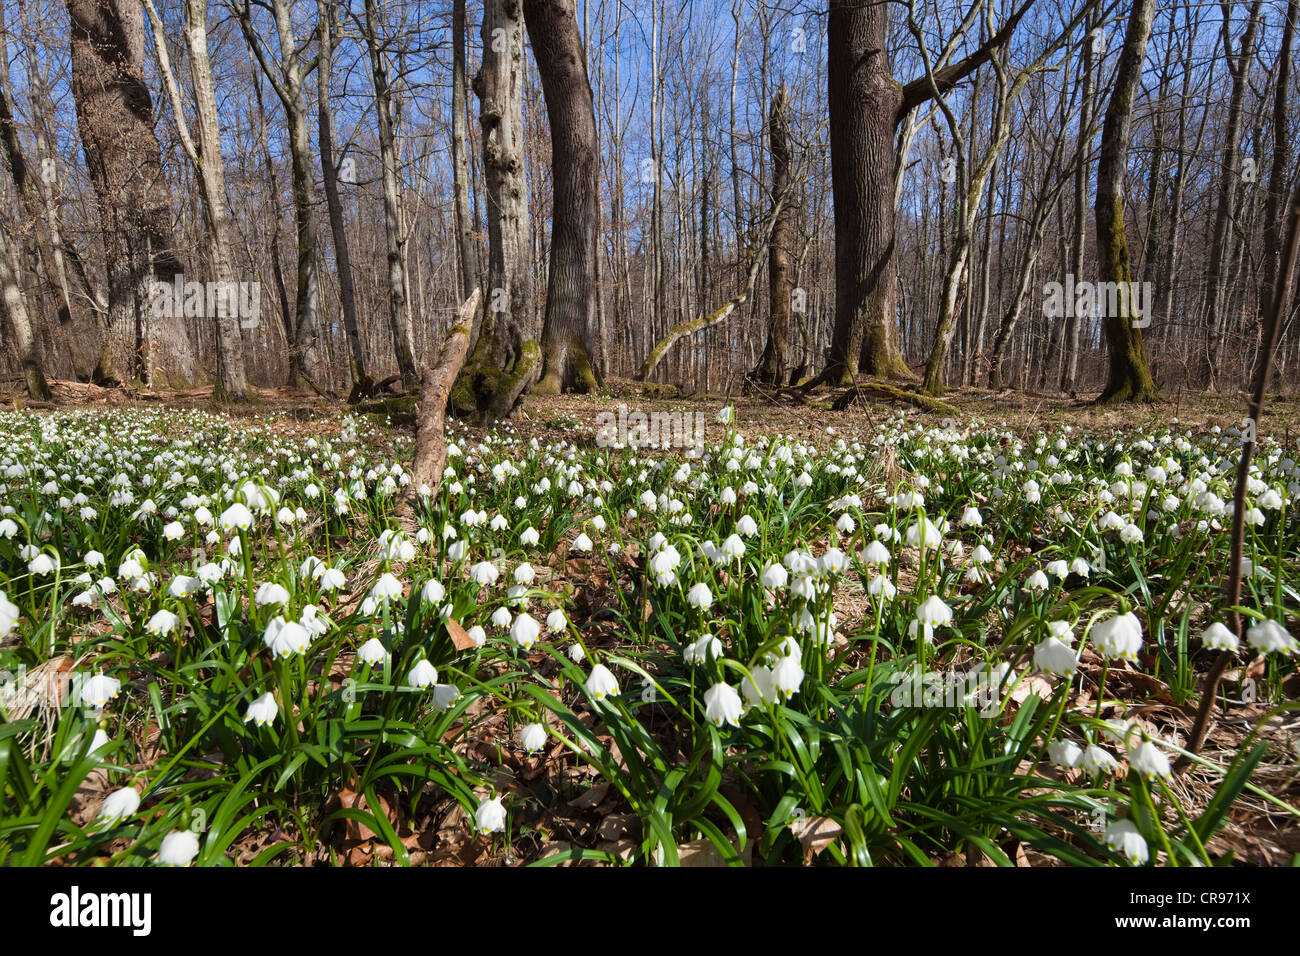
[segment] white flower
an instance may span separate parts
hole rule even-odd
[[[436,684],[432,691],[432,706],[438,710],[446,710],[453,706],[463,696],[456,685],[442,684]]]
[[[1141,865],[1149,860],[1148,846],[1135,825],[1130,820],[1122,819],[1114,822],[1105,830],[1105,840],[1108,848],[1118,853],[1132,864]]]
[[[715,636],[708,634],[704,634],[692,643],[687,645],[683,652],[684,661],[689,664],[706,661],[710,657],[716,660],[722,655],[722,646],[720,640]]]
[[[133,787],[124,787],[109,794],[102,803],[97,814],[97,819],[115,823],[134,814],[140,806],[141,801],[139,793]]]
[[[738,535],[733,533],[722,543],[721,548],[722,553],[728,558],[733,560],[737,560],[745,554],[746,548],[744,543]]]
[[[248,707],[244,719],[245,723],[252,721],[258,726],[264,726],[273,722],[278,714],[278,706],[272,693],[268,692],[255,699]]]
[[[174,541],[178,540],[184,536],[184,527],[180,522],[174,521],[165,525],[162,530],[163,537],[170,541]]]
[[[778,696],[772,669],[762,665],[758,665],[751,669],[752,681],[747,677],[741,681],[741,691],[748,703],[752,706],[757,706],[764,702],[775,702]]]
[[[198,577],[183,575],[176,575],[169,584],[168,591],[169,595],[175,598],[184,598],[196,592],[202,583]]]
[[[890,553],[887,547],[878,540],[872,540],[859,554],[860,560],[865,564],[870,564],[882,566],[887,566],[890,560]]]
[[[121,686],[120,681],[102,674],[97,674],[86,680],[81,687],[81,698],[83,702],[98,709],[103,707],[111,700],[119,695]]]
[[[590,537],[584,532],[578,535],[571,546],[571,550],[581,552],[587,552],[592,551],[593,543]]]
[[[499,573],[495,565],[490,562],[484,561],[472,566],[469,573],[472,580],[480,586],[488,586],[494,584],[498,577]]]
[[[158,862],[163,865],[178,866],[187,866],[199,852],[199,842],[197,834],[189,830],[181,830],[169,833],[162,841],[158,855]]]
[[[286,621],[278,615],[269,622],[264,632],[264,643],[276,658],[286,658],[295,654],[305,653],[311,642],[311,633],[298,621]]]
[[[506,819],[506,812],[499,796],[489,799],[484,799],[476,810],[475,817],[476,826],[479,831],[488,833],[504,831]]]
[[[917,610],[916,618],[930,627],[938,627],[948,625],[953,620],[953,613],[950,607],[940,598],[936,595],[932,595],[923,602]]]
[[[372,637],[359,648],[357,655],[362,662],[371,666],[376,666],[387,660],[388,654],[383,644],[376,638]]]
[[[437,670],[427,659],[423,659],[416,663],[408,675],[407,681],[408,685],[414,688],[427,688],[435,684],[437,680]]]
[[[1025,582],[1025,589],[1032,591],[1041,592],[1049,587],[1050,583],[1046,574],[1041,570],[1035,570]]]
[[[514,579],[518,585],[527,585],[532,583],[535,578],[535,572],[531,564],[524,562],[516,567],[513,573]]]
[[[753,535],[757,532],[758,528],[757,524],[754,518],[747,514],[741,517],[737,522],[736,528],[738,533],[743,536],[748,537]]]
[[[544,747],[547,740],[547,736],[544,726],[539,723],[531,723],[521,728],[519,735],[519,741],[524,750],[531,754],[536,752]]]
[[[1296,640],[1279,624],[1275,620],[1267,619],[1247,629],[1247,636],[1250,646],[1259,652],[1265,654],[1276,651],[1288,654],[1294,653],[1300,650]]]
[[[982,517],[978,509],[973,506],[968,506],[963,512],[960,520],[960,524],[965,527],[979,527],[983,525]]]
[[[775,590],[783,587],[787,584],[789,576],[786,568],[779,564],[772,564],[765,569],[760,576],[760,580],[764,587]]]
[[[491,623],[497,627],[503,629],[508,627],[511,623],[512,617],[509,609],[503,606],[496,609],[491,616]]]
[[[703,582],[699,582],[690,588],[687,594],[687,602],[692,606],[702,610],[708,610],[712,603],[713,598],[709,587]]]
[[[486,632],[480,625],[474,625],[467,629],[467,634],[474,643],[476,647],[482,647],[486,642]]]
[[[1092,629],[1092,640],[1101,654],[1108,659],[1117,659],[1135,661],[1142,646],[1142,631],[1140,622],[1132,612],[1121,615],[1116,615],[1095,624]]]
[[[58,567],[58,563],[48,554],[43,552],[38,554],[29,562],[28,567],[29,571],[33,574],[40,575],[44,575],[54,572]]]
[[[516,617],[510,629],[510,636],[519,647],[525,650],[530,649],[536,641],[541,631],[540,623],[525,611]]]
[[[1236,652],[1239,646],[1239,638],[1220,622],[1213,622],[1200,635],[1203,646],[1209,649]]]
[[[229,532],[233,529],[246,530],[251,527],[253,520],[253,515],[246,506],[240,503],[234,503],[222,513],[219,519],[219,523],[223,531]]]
[[[549,631],[555,633],[562,632],[566,628],[568,623],[566,615],[562,609],[557,608],[549,613],[546,620],[546,625]]]
[[[804,673],[797,655],[792,654],[782,657],[772,669],[772,680],[775,690],[783,697],[787,699],[798,691],[804,677]]]
[[[257,605],[282,604],[286,603],[290,598],[289,592],[283,586],[273,582],[268,582],[260,585],[255,592],[254,601]]]
[[[1168,758],[1149,741],[1145,741],[1129,752],[1129,765],[1151,783],[1158,777],[1168,780],[1172,774]]]
[[[578,663],[585,659],[585,651],[580,644],[574,643],[568,649],[568,655],[571,661]]]
[[[530,525],[520,534],[520,542],[526,546],[532,546],[538,543],[540,536],[538,531]]]
[[[739,726],[739,719],[742,708],[741,698],[735,689],[724,683],[718,683],[706,690],[703,697],[706,708],[705,717],[719,727],[725,723],[735,727]]]
[[[4,592],[0,590],[0,637],[6,636],[13,628],[21,616],[18,607],[10,601]]]
[[[620,694],[619,684],[613,674],[603,664],[595,664],[585,684],[586,692],[597,701],[602,701],[607,696],[616,696]]]
[[[1104,773],[1114,773],[1118,768],[1118,762],[1112,754],[1095,744],[1090,744],[1084,752],[1080,764],[1088,773],[1095,776]]]
[[[146,631],[151,634],[158,635],[166,635],[174,631],[179,621],[178,615],[166,610],[159,610],[150,619],[146,626]]]
[[[1049,741],[1048,748],[1049,758],[1053,764],[1066,769],[1074,769],[1080,766],[1083,755],[1082,749],[1075,743],[1069,740]]]
[[[1049,637],[1035,646],[1034,654],[1034,666],[1040,670],[1063,676],[1072,676],[1077,669],[1079,654],[1068,645],[1054,637]]]
[[[368,596],[377,602],[385,599],[400,598],[402,594],[402,586],[399,580],[389,572],[384,572],[372,587]]]

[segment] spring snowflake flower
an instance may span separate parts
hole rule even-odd
[[[546,620],[546,625],[549,631],[553,633],[558,633],[564,631],[568,624],[567,617],[562,609],[557,608],[549,613]]]
[[[1143,644],[1141,623],[1132,612],[1121,615],[1116,615],[1095,624],[1092,629],[1092,639],[1099,652],[1109,660],[1115,659],[1136,661]]]
[[[298,621],[285,621],[283,617],[277,616],[269,622],[264,632],[264,644],[276,658],[287,658],[295,654],[304,654],[311,644],[311,633]]]
[[[1134,823],[1127,819],[1114,821],[1105,831],[1105,839],[1107,847],[1123,856],[1130,864],[1141,865],[1149,861],[1149,853],[1147,844]]]
[[[738,533],[745,537],[753,536],[758,530],[758,525],[754,518],[747,514],[742,516],[737,522],[736,527]]]
[[[513,573],[513,577],[517,584],[524,586],[531,584],[535,578],[535,571],[531,564],[527,562],[523,562],[516,567]]]
[[[338,590],[344,587],[346,583],[346,577],[342,571],[334,568],[325,568],[320,572],[319,579],[319,586],[322,591],[333,591]]]
[[[1247,631],[1248,644],[1261,654],[1280,652],[1288,655],[1300,651],[1297,641],[1279,624],[1274,620],[1266,619],[1251,627]]]
[[[410,687],[420,689],[431,687],[437,682],[437,670],[427,659],[423,658],[413,666],[408,675],[407,682]]]
[[[590,552],[593,547],[592,539],[584,532],[579,534],[572,544],[570,550],[580,552]]]
[[[475,823],[478,830],[485,833],[502,832],[505,828],[506,812],[499,796],[489,799],[484,799],[477,808],[475,815]]]
[[[19,607],[12,603],[4,592],[0,590],[0,637],[6,636],[13,629],[20,617]]]
[[[437,684],[433,687],[431,703],[435,710],[448,710],[463,697],[456,685],[444,684]]]
[[[766,702],[774,702],[779,698],[772,669],[763,665],[757,665],[750,670],[751,680],[748,676],[741,681],[741,692],[749,706],[758,706]]]
[[[498,607],[491,616],[490,620],[492,624],[499,628],[504,629],[510,626],[512,618],[511,614],[508,608],[504,607]]]
[[[388,658],[388,653],[383,644],[376,638],[372,637],[359,648],[357,656],[362,662],[373,667],[383,663]]]
[[[175,866],[188,866],[199,852],[199,840],[197,834],[189,830],[173,831],[163,838],[157,857],[158,861],[161,865]]]
[[[1049,637],[1035,646],[1034,654],[1034,666],[1042,671],[1062,676],[1072,676],[1077,670],[1079,655],[1075,650],[1055,637]]]
[[[519,741],[524,750],[530,754],[535,753],[545,747],[547,736],[544,726],[539,723],[531,723],[521,728],[519,732]]]
[[[1120,530],[1120,538],[1124,543],[1133,544],[1143,542],[1143,532],[1136,524],[1128,523]]]
[[[677,579],[676,570],[681,560],[680,554],[674,546],[668,545],[654,555],[650,560],[650,569],[659,585],[666,587],[676,583]]]
[[[426,603],[435,605],[442,601],[445,595],[445,590],[442,584],[436,579],[431,579],[424,584],[421,593],[421,599]]]
[[[703,611],[707,611],[711,605],[713,600],[712,594],[708,586],[703,582],[699,582],[690,588],[687,594],[687,603]]]
[[[728,724],[738,728],[742,707],[741,697],[734,688],[724,683],[718,683],[706,690],[703,696],[705,707],[705,717],[718,727]]]
[[[897,588],[889,579],[882,574],[871,578],[868,584],[867,590],[869,595],[875,597],[880,597],[887,601],[893,599],[897,593]]]
[[[202,583],[198,577],[183,575],[176,575],[169,584],[168,589],[169,595],[175,598],[183,598],[193,594],[201,587]]]
[[[785,567],[779,564],[772,564],[765,569],[760,576],[760,581],[764,587],[774,590],[780,589],[786,585],[789,579],[789,575]]]
[[[950,607],[940,598],[936,595],[932,595],[918,607],[916,615],[917,619],[931,627],[937,627],[949,625],[953,619],[953,613]]]
[[[1203,646],[1209,649],[1233,652],[1237,651],[1240,643],[1238,637],[1223,624],[1219,622],[1212,622],[1200,635]]]
[[[602,701],[608,696],[616,696],[620,694],[620,689],[617,679],[603,664],[595,664],[585,684],[586,691],[596,701]]]
[[[141,803],[140,795],[133,787],[124,787],[109,794],[102,803],[95,819],[115,823],[126,817],[134,815]]]
[[[1118,761],[1110,752],[1094,744],[1090,744],[1085,750],[1079,765],[1091,775],[1095,776],[1105,773],[1114,773],[1118,768]]]
[[[729,559],[734,560],[739,560],[746,553],[746,547],[743,541],[738,535],[734,533],[722,542],[721,549],[722,553]]]
[[[580,644],[574,643],[568,649],[568,656],[572,662],[579,663],[585,659],[585,651]]]
[[[490,562],[484,561],[472,566],[469,573],[472,580],[481,587],[485,586],[489,586],[495,583],[499,575],[499,573],[495,565]]]
[[[245,505],[237,502],[233,504],[222,513],[219,519],[219,523],[223,531],[227,533],[234,529],[246,530],[253,525],[253,515]]]
[[[872,540],[858,555],[862,563],[886,567],[890,561],[890,551],[880,540]]]
[[[268,725],[273,722],[278,714],[278,706],[272,693],[266,692],[248,705],[244,719],[245,723],[252,721],[259,727]]]
[[[97,674],[86,680],[81,687],[81,701],[97,709],[101,709],[111,700],[119,696],[121,685],[120,681],[102,674]]]
[[[536,545],[540,538],[539,532],[530,525],[520,534],[520,541],[524,546],[529,547]]]
[[[388,599],[396,599],[402,596],[402,586],[400,581],[389,572],[384,572],[372,587],[368,597],[377,602]]]
[[[474,625],[467,629],[467,635],[474,643],[476,647],[482,647],[486,642],[486,631],[479,625]]]
[[[103,567],[105,560],[104,555],[100,552],[96,550],[90,550],[83,556],[83,563],[88,567]]]
[[[58,567],[58,562],[47,553],[39,553],[28,563],[28,568],[31,573],[37,575],[46,575],[55,571]]]
[[[1040,593],[1046,589],[1051,585],[1047,576],[1042,570],[1036,570],[1027,578],[1024,585],[1027,590]]]
[[[159,610],[150,619],[146,625],[146,631],[151,634],[160,636],[172,633],[175,629],[179,621],[178,615],[166,610]]]
[[[1131,768],[1138,772],[1149,782],[1153,782],[1157,777],[1167,780],[1171,777],[1171,767],[1168,759],[1151,741],[1145,741],[1129,752],[1128,758]]]
[[[722,656],[722,643],[716,636],[705,634],[686,646],[683,651],[683,658],[687,665],[705,661],[710,658],[717,660]]]
[[[1068,740],[1050,741],[1047,748],[1050,761],[1055,765],[1067,769],[1074,769],[1080,767],[1083,756],[1083,751],[1075,742]]]
[[[850,514],[844,513],[836,522],[835,526],[837,531],[842,534],[852,534],[856,528],[856,523]]]
[[[964,527],[981,527],[983,523],[982,517],[977,507],[968,506],[963,512],[959,523]]]
[[[290,595],[287,589],[277,583],[269,582],[260,585],[257,589],[254,596],[254,602],[259,606],[284,604],[289,601]]]
[[[510,636],[519,647],[525,650],[531,649],[541,632],[541,627],[538,621],[525,612],[517,616],[510,628]]]
[[[804,677],[804,673],[797,655],[793,654],[781,658],[771,670],[771,675],[773,687],[781,697],[787,699],[797,693]]]

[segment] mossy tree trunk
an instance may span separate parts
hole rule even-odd
[[[556,395],[562,391],[590,392],[598,387],[600,362],[596,299],[596,267],[599,185],[597,173],[597,139],[592,92],[587,74],[574,0],[523,0],[524,16],[541,79],[551,134],[552,154],[551,164],[554,197],[546,310],[541,343],[542,375],[533,390]]]
[[[487,287],[483,299],[483,312],[471,353],[451,392],[453,411],[478,423],[508,416],[525,390],[535,382],[540,370],[538,336],[532,308],[533,284],[528,252],[528,211],[523,157],[522,90],[524,70],[524,15],[519,0],[485,0],[482,27],[482,64],[471,85],[479,99],[489,246]]]
[[[1104,329],[1109,355],[1108,382],[1098,402],[1155,401],[1159,396],[1150,371],[1141,329],[1136,325],[1137,314],[1130,295],[1132,274],[1123,213],[1125,171],[1131,134],[1131,118],[1134,95],[1141,73],[1154,13],[1154,0],[1136,0],[1129,21],[1102,133],[1095,210],[1100,281],[1117,283],[1121,293],[1115,299],[1118,308],[1104,318]]]

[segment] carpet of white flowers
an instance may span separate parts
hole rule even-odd
[[[1254,772],[1271,748],[1253,732],[1228,752],[1191,761],[1195,792],[1174,772],[1209,661],[1222,649],[1238,656],[1217,720],[1246,705],[1265,715],[1293,676],[1300,562],[1297,450],[1262,437],[1249,487],[1242,641],[1228,629],[1224,590],[1238,433],[1178,426],[1091,433],[1063,426],[1031,435],[979,423],[925,425],[902,417],[809,442],[737,427],[726,408],[711,425],[705,454],[599,444],[589,426],[529,438],[508,423],[483,433],[452,425],[447,469],[436,493],[417,488],[413,515],[397,514],[410,483],[411,438],[365,418],[229,418],[198,411],[123,408],[0,416],[0,861],[15,864],[201,865],[452,861],[785,864],[1199,865],[1225,861],[1221,832],[1243,796],[1293,815],[1294,796],[1265,787]]]

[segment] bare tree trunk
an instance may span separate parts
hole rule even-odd
[[[1131,120],[1134,95],[1141,73],[1153,18],[1154,0],[1136,0],[1129,21],[1102,134],[1095,208],[1100,280],[1118,284],[1117,309],[1103,319],[1109,354],[1108,382],[1098,402],[1153,401],[1159,397],[1149,367],[1141,329],[1136,323],[1137,313],[1131,300],[1132,278],[1123,211],[1125,170],[1131,134]]]
[[[388,280],[389,323],[403,389],[409,392],[415,388],[416,376],[412,347],[407,326],[401,226],[399,214],[399,200],[391,86],[383,57],[379,18],[376,0],[365,0],[366,29],[365,33],[373,80],[381,163]]]
[[[373,390],[373,379],[368,373],[361,342],[350,248],[339,185],[338,167],[334,150],[332,109],[329,103],[333,70],[334,36],[333,7],[325,0],[317,0],[319,47],[317,71],[318,105],[318,139],[327,211],[336,258],[339,287],[339,298],[349,350],[349,361],[352,383],[349,400],[356,401]]]
[[[35,401],[49,401],[52,396],[45,377],[41,356],[19,279],[16,260],[6,237],[7,227],[0,227],[0,318],[6,320],[12,329],[22,367],[24,379],[29,397]]]
[[[175,254],[168,192],[161,168],[161,150],[152,122],[154,105],[144,78],[142,17],[138,0],[65,0],[71,18],[72,82],[79,131],[97,202],[108,277],[107,336],[97,371],[100,379],[119,382],[151,377],[155,359],[166,361],[165,373],[176,385],[193,381],[196,371],[183,315],[159,316],[153,331],[167,339],[156,355],[151,348],[152,277],[170,281],[183,270]]]
[[[587,74],[573,0],[524,0],[523,7],[529,36],[540,73],[551,134],[552,153],[553,211],[546,313],[541,342],[543,373],[534,390],[543,394],[571,391],[590,392],[598,386],[595,262],[597,247],[597,141],[592,94]]]
[[[790,364],[791,288],[791,248],[793,237],[790,203],[782,202],[791,190],[791,155],[788,130],[789,95],[786,85],[782,84],[773,96],[770,110],[769,135],[773,171],[772,198],[775,219],[768,251],[769,315],[767,340],[763,354],[751,375],[756,381],[771,385],[783,384]]]
[[[453,47],[452,100],[452,154],[453,187],[461,283],[461,298],[466,299],[478,283],[479,263],[478,249],[473,237],[473,223],[470,216],[469,203],[467,71],[466,60],[466,0],[455,0],[453,10],[452,43]],[[470,348],[474,348],[480,325],[480,317],[476,314],[473,318]]]

